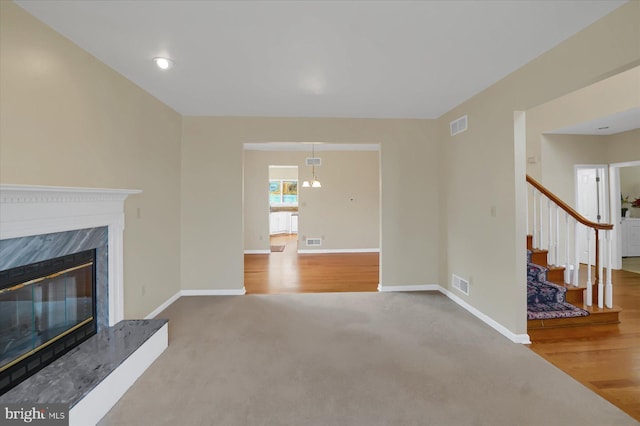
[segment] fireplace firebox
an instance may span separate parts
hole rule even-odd
[[[0,272],[0,394],[4,393],[87,339],[96,333],[97,328],[96,313],[96,250],[93,249],[6,270]]]

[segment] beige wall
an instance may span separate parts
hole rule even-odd
[[[564,135],[548,134],[540,136],[541,146],[541,167],[543,178],[542,183],[562,199],[575,208],[575,165],[603,165],[633,161],[640,161],[640,129],[634,130],[613,135],[605,136],[575,135]]]
[[[414,285],[438,283],[438,147],[435,120],[423,120],[264,118],[184,117],[182,148],[182,281],[184,289],[239,289],[243,287],[243,208],[242,185],[243,143],[276,142],[379,143],[381,147],[380,155],[381,203],[380,213],[381,231],[381,284],[386,285]],[[218,185],[221,179],[231,184]]]
[[[609,136],[607,140],[608,144],[606,152],[607,163],[622,163],[632,161],[640,161],[640,128],[626,132],[624,132]],[[640,77],[638,82],[639,90],[639,95],[638,106],[640,106]]]
[[[535,157],[537,162],[533,164],[527,164],[527,173],[544,184],[552,185],[553,181],[545,176],[543,170],[544,154],[542,150],[544,134],[549,132],[610,115],[640,106],[640,67],[635,67],[535,107],[527,110],[527,157]],[[623,147],[623,154],[630,151]]]
[[[0,183],[141,189],[144,193],[130,197],[126,202],[125,257],[125,317],[142,318],[179,290],[180,144],[181,116],[33,17],[11,2],[1,1],[0,10]]]
[[[244,230],[245,250],[265,250],[269,248],[269,225],[265,218],[269,210],[265,175],[270,165],[297,165],[299,173],[299,239],[298,248],[304,250],[338,250],[375,249],[379,248],[380,219],[379,210],[380,193],[379,165],[379,151],[328,151],[316,152],[316,157],[322,158],[322,165],[316,167],[316,175],[322,184],[322,188],[304,188],[300,185],[303,179],[311,179],[311,167],[305,166],[305,159],[311,153],[301,152],[245,151],[244,156]],[[308,238],[322,238],[322,247],[307,247],[304,242]]]
[[[539,181],[553,191],[556,183],[553,167],[544,162],[550,159],[548,150],[552,139],[558,136],[561,140],[563,135],[545,135],[545,133],[559,129],[631,109],[640,107],[640,67],[635,67],[573,92],[533,108],[527,111],[527,157],[535,157],[537,161],[533,164],[527,164],[527,173]],[[621,158],[633,152],[632,143],[624,133],[613,135],[609,137],[610,144],[606,152],[590,153],[599,158],[599,163],[617,162],[613,158]],[[553,174],[547,176],[548,171]]]
[[[449,286],[452,272],[471,280],[470,296],[455,293],[473,306],[516,334],[526,333],[526,275],[524,258],[525,230],[525,199],[526,147],[523,138],[514,138],[514,111],[524,111],[639,64],[640,56],[640,2],[634,1],[623,6],[441,117],[439,121],[441,138],[441,219],[446,222],[440,248],[441,257],[440,284]],[[468,115],[469,131],[453,137],[449,136],[448,122],[464,114]]]
[[[298,167],[279,167],[275,166],[268,168],[269,172],[269,176],[267,177],[271,180],[274,179],[281,180],[279,179],[288,180],[298,180]],[[277,161],[273,164],[280,164],[280,161]],[[247,171],[245,168],[245,172]]]
[[[576,208],[575,199],[575,165],[607,165],[607,144],[605,136],[576,135],[562,135],[548,134],[541,136],[541,160],[543,179],[542,184],[574,208]]]

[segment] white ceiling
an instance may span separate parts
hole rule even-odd
[[[552,131],[547,133],[556,134],[598,135],[610,135],[640,128],[640,108],[633,108],[631,109],[607,116]]]
[[[623,4],[622,0],[585,0],[353,1],[178,1],[171,0],[66,1],[18,0],[17,4],[183,115],[199,115],[415,118],[436,118]],[[157,56],[169,56],[176,65],[168,71],[160,71],[150,60]]]

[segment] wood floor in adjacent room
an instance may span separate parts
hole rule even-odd
[[[640,274],[619,270],[612,270],[612,279],[614,290],[614,305],[621,306],[620,324],[543,330],[530,330],[529,334],[533,342],[529,348],[568,374],[636,419],[640,421]]]
[[[267,254],[253,254],[244,256],[245,264],[244,270],[245,288],[248,294],[343,292],[376,292],[379,281],[379,253],[310,254],[297,254],[297,234],[275,236],[271,237],[271,245],[285,245],[284,251]]]

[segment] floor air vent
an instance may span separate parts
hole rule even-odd
[[[469,295],[469,282],[466,280],[454,274],[452,276],[452,285],[453,287],[466,295]]]
[[[467,115],[465,115],[455,120],[450,122],[450,126],[451,136],[458,134],[467,130]]]
[[[321,246],[321,239],[319,238],[307,238],[306,241],[306,245],[309,246]]]

